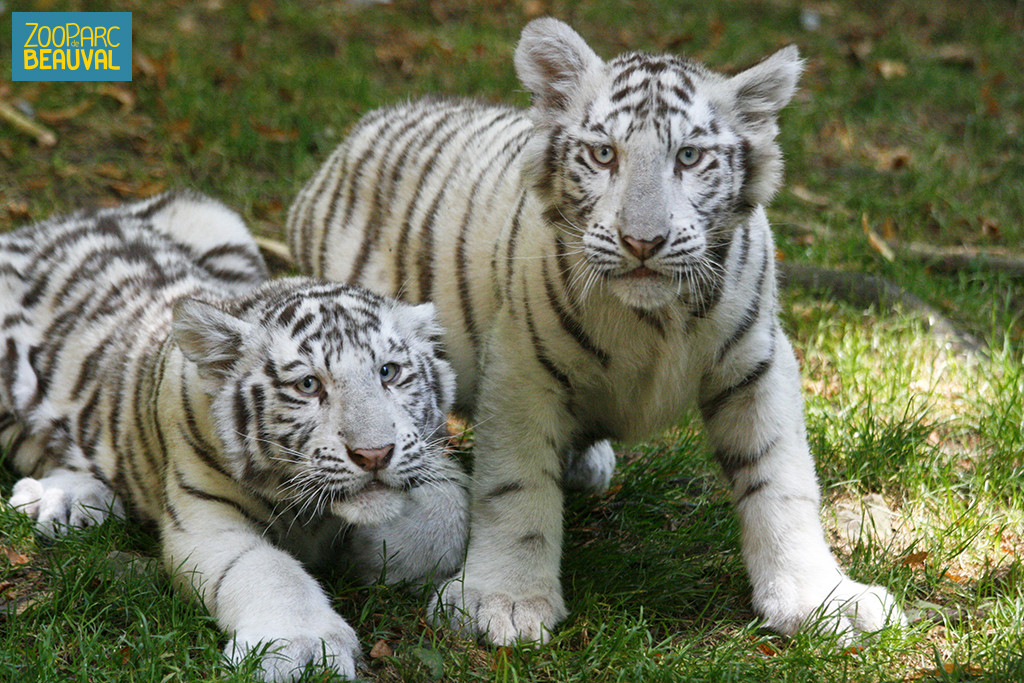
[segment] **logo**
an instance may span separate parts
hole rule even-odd
[[[130,81],[132,72],[132,12],[12,12],[12,81]]]

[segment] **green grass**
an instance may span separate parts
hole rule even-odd
[[[866,243],[862,221],[893,241],[1019,249],[1024,242],[1024,96],[1024,7],[1018,2],[712,2],[411,1],[383,5],[254,0],[244,3],[45,0],[37,9],[133,10],[137,69],[130,84],[0,82],[0,98],[31,109],[61,140],[49,150],[0,123],[0,230],[82,206],[122,201],[170,187],[193,186],[236,206],[259,233],[280,238],[289,201],[361,113],[380,105],[435,91],[526,104],[510,63],[517,35],[535,6],[570,22],[605,57],[628,49],[674,50],[731,70],[789,43],[796,43],[808,61],[801,91],[781,119],[788,181],[770,209],[783,259],[880,274],[928,301],[989,345],[988,357],[968,359],[942,348],[915,316],[891,310],[861,310],[804,292],[787,291],[782,312],[803,366],[809,432],[825,494],[822,519],[840,561],[856,578],[890,585],[922,619],[904,634],[886,632],[862,652],[841,651],[820,637],[783,638],[758,628],[739,555],[737,520],[695,422],[689,419],[647,444],[621,446],[622,464],[609,494],[573,498],[569,504],[563,577],[571,614],[548,647],[486,648],[427,625],[424,594],[380,586],[329,585],[336,607],[357,630],[366,653],[383,639],[394,654],[364,660],[361,675],[373,681],[1024,681],[1024,324],[1024,283],[979,269],[946,276],[902,257],[888,263]],[[156,540],[132,525],[114,522],[47,544],[34,536],[26,519],[0,506],[0,680],[58,681],[250,680],[252,665],[229,671],[219,656],[224,641],[203,611],[175,594],[154,561]],[[891,533],[849,533],[837,519],[870,495],[880,496],[892,513]],[[817,9],[821,28],[803,29],[800,10]],[[16,475],[2,469],[0,496],[8,495]],[[0,36],[10,35],[10,16],[0,13]],[[0,73],[9,73],[9,53],[0,48]],[[326,680],[311,670],[304,681]]]

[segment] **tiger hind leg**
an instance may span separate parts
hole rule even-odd
[[[24,477],[16,483],[9,501],[10,506],[25,513],[34,520],[37,530],[50,539],[61,535],[74,528],[81,528],[101,523],[112,514],[123,518],[125,514],[123,503],[106,484],[91,474],[59,468],[50,471],[41,478]]]

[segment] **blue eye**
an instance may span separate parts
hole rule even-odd
[[[310,375],[303,378],[294,384],[295,388],[302,394],[310,396],[318,395],[321,391],[323,386],[320,380],[314,376]]]
[[[681,148],[677,154],[677,159],[680,164],[685,167],[691,167],[697,164],[701,159],[703,155],[701,150],[692,146],[686,146]]]
[[[401,374],[401,366],[396,363],[387,363],[380,367],[379,373],[382,384],[389,384],[395,381]]]
[[[616,158],[615,149],[610,145],[597,145],[590,148],[590,152],[593,159],[596,163],[602,166],[609,166],[615,162]]]

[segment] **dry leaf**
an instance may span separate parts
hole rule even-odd
[[[863,39],[849,42],[846,47],[847,57],[856,64],[860,64],[864,62],[870,54],[873,49],[873,42],[867,39]]]
[[[11,218],[18,220],[22,220],[26,219],[31,215],[26,201],[9,201],[7,207],[7,211]]]
[[[96,165],[95,170],[98,175],[105,178],[115,180],[123,180],[126,176],[126,172],[123,167],[108,163]]]
[[[760,642],[757,646],[759,651],[766,656],[773,657],[778,655],[780,653],[776,649],[769,644],[764,642]]]
[[[867,214],[862,214],[862,227],[864,232],[867,237],[869,245],[876,251],[886,260],[891,262],[895,260],[895,255],[892,250],[888,245],[870,226],[868,222]]]
[[[105,84],[98,87],[98,92],[114,99],[121,104],[121,113],[127,113],[133,109],[136,101],[135,96],[131,91],[124,87],[111,84]]]
[[[536,18],[547,13],[547,9],[544,3],[540,0],[526,0],[523,5],[523,14],[528,19]]]
[[[825,208],[831,203],[829,199],[823,195],[818,194],[811,191],[807,188],[801,185],[794,185],[789,187],[791,194],[800,200],[819,208]]]
[[[272,0],[252,0],[248,6],[248,14],[253,21],[259,24],[266,24],[273,12],[274,4]]]
[[[4,546],[3,549],[9,563],[13,566],[21,566],[29,562],[29,557],[11,548]]]
[[[968,45],[951,43],[938,46],[934,50],[933,54],[936,59],[944,64],[971,68],[975,66],[976,57]]]
[[[881,148],[869,145],[864,149],[870,157],[874,160],[876,169],[881,172],[890,172],[899,170],[909,167],[911,160],[910,150],[900,145],[894,148]]]
[[[897,78],[906,77],[908,70],[906,64],[897,61],[884,59],[876,62],[875,67],[876,72],[885,80],[892,80]]]
[[[912,553],[906,556],[901,560],[903,564],[913,567],[923,567],[925,561],[929,554],[928,551],[917,551],[919,552]]]
[[[50,124],[62,122],[66,120],[75,118],[91,108],[93,102],[90,100],[85,100],[77,104],[63,109],[51,111],[37,111],[36,115],[41,120]]]
[[[386,640],[380,638],[374,645],[370,651],[369,655],[371,659],[376,659],[393,656],[394,652]]]
[[[298,130],[294,128],[286,129],[263,125],[255,122],[251,122],[254,128],[260,136],[269,141],[274,142],[290,142],[298,139],[299,135]]]
[[[979,216],[978,218],[980,225],[980,231],[982,235],[988,238],[998,240],[1000,236],[1000,225],[996,220],[986,216]]]

